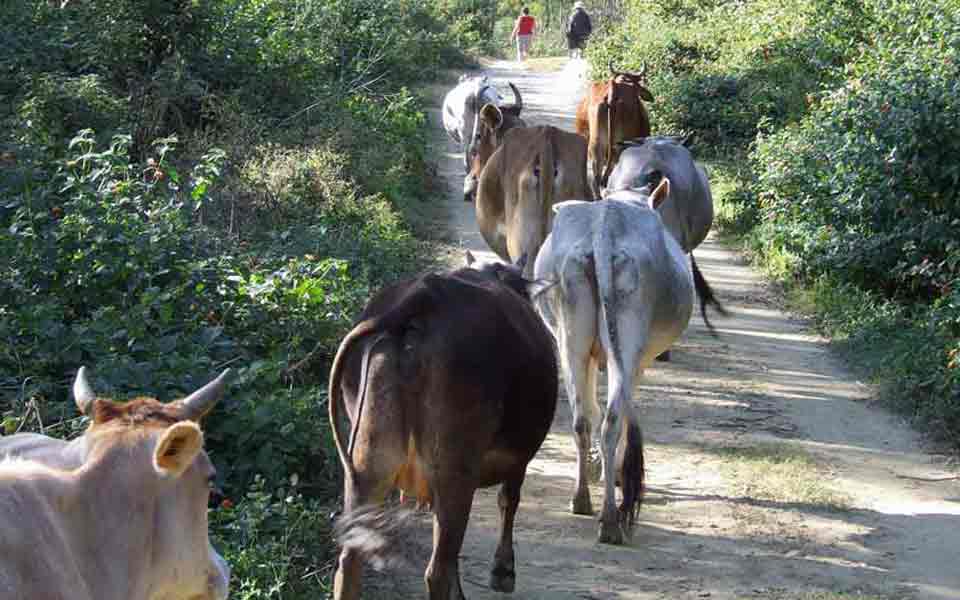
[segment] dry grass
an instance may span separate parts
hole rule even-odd
[[[787,504],[802,504],[824,509],[837,510],[848,510],[850,499],[829,486],[829,470],[815,461],[809,454],[785,444],[756,444],[748,447],[728,447],[715,451],[723,461],[722,468],[730,493],[738,496]]]

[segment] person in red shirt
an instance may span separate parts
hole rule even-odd
[[[511,34],[511,40],[516,36],[517,50],[517,62],[521,62],[528,56],[530,44],[535,33],[536,22],[534,18],[529,15],[529,7],[524,7],[521,14],[518,18]]]

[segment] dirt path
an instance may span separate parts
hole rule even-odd
[[[720,337],[708,336],[698,315],[673,353],[672,362],[650,371],[634,397],[643,412],[650,490],[631,544],[619,548],[596,543],[597,521],[569,513],[575,458],[568,405],[562,399],[552,432],[529,470],[516,525],[517,600],[575,599],[734,598],[834,600],[861,597],[960,600],[960,481],[932,481],[952,474],[945,458],[925,453],[912,430],[865,403],[872,391],[858,382],[801,323],[781,312],[760,278],[732,252],[710,239],[696,252],[699,264],[733,315],[715,321]],[[498,62],[487,71],[497,82],[514,81],[523,92],[527,123],[548,123],[572,130],[572,116],[582,88],[578,69],[568,64],[560,71],[535,73]],[[462,556],[464,591],[471,600],[502,598],[487,587],[487,576],[499,529],[495,488],[477,494]],[[443,134],[436,109],[431,116],[440,173],[449,183],[447,226],[450,245],[488,252],[476,229],[472,207],[461,200],[462,166],[456,148]],[[422,562],[413,568],[378,576],[376,585],[405,597],[423,597]],[[429,548],[427,520],[423,520],[423,543]],[[600,502],[600,487],[593,486],[594,506]]]

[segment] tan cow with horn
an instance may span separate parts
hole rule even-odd
[[[0,445],[0,598],[64,600],[226,600],[230,570],[208,541],[207,505],[210,485],[216,471],[203,449],[203,435],[197,422],[222,397],[227,372],[181,401],[163,404],[149,397],[121,403],[95,396],[82,367],[73,386],[76,405],[92,422],[78,443],[65,444],[33,434],[27,438],[12,436]]]
[[[586,142],[582,137],[551,126],[513,128],[504,137],[502,144],[492,155],[481,173],[476,200],[476,213],[479,230],[491,249],[507,262],[515,262],[525,255],[530,258],[524,269],[524,277],[531,277],[534,258],[552,226],[554,203],[566,200],[592,200],[586,176]]]

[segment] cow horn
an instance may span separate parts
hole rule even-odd
[[[624,140],[617,143],[617,146],[623,149],[634,147],[641,146],[645,143],[646,139],[645,137],[637,137],[625,140]]]
[[[90,408],[96,396],[87,378],[86,369],[83,365],[78,370],[73,386],[73,391],[75,402],[81,414],[87,415]]]
[[[645,60],[642,64],[642,68],[640,73],[639,76],[640,79],[645,80],[647,75],[648,64]]]
[[[182,418],[190,420],[198,420],[205,414],[211,410],[216,403],[222,397],[225,387],[225,380],[231,374],[231,369],[226,369],[215,379],[194,392],[181,401],[182,407]]]
[[[624,73],[615,69],[614,70],[614,65],[612,60],[610,60],[608,64],[608,67],[610,71],[613,78],[624,74]]]
[[[507,82],[513,93],[515,101],[513,106],[515,109],[518,117],[523,107],[523,103],[521,95],[517,87],[511,82]]]

